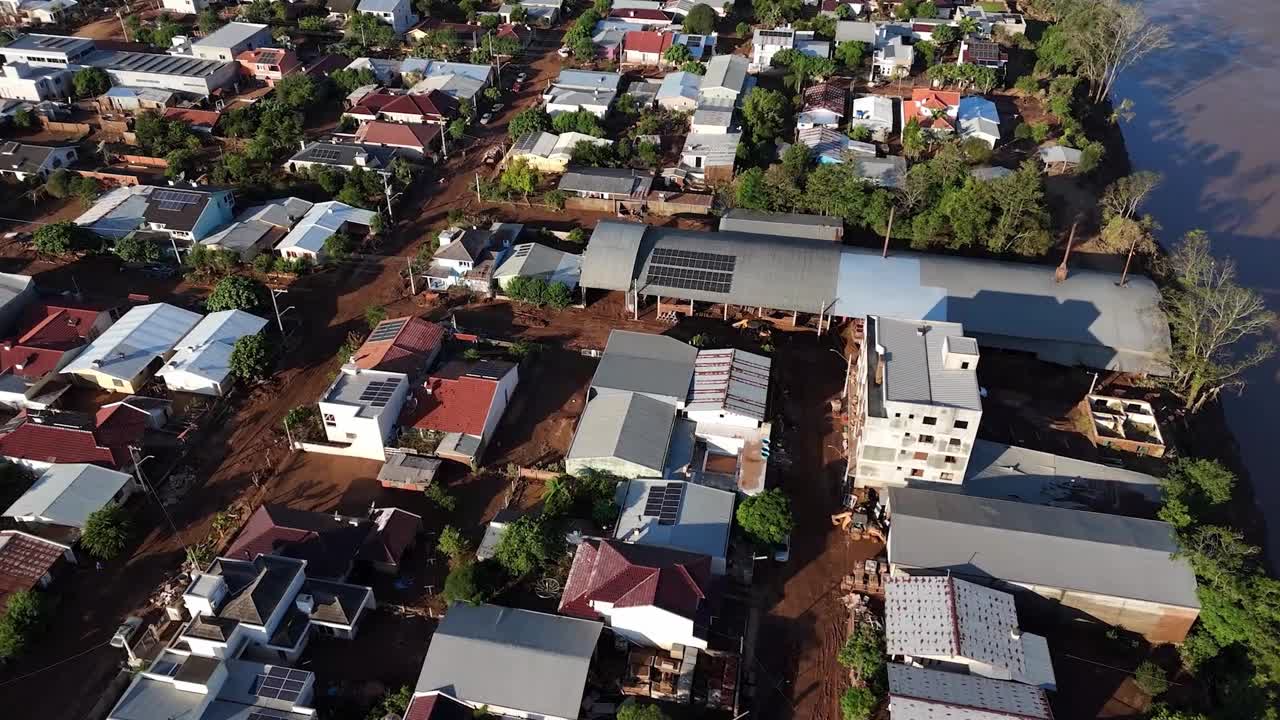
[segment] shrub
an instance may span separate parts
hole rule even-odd
[[[437,549],[442,555],[455,562],[472,551],[471,545],[458,529],[450,525],[446,525],[441,531],[437,544]]]
[[[617,711],[616,720],[667,720],[668,716],[664,714],[659,706],[655,704],[640,704],[633,698],[629,698],[620,705]],[[699,5],[695,7],[707,7],[704,5]]]
[[[789,499],[780,488],[773,488],[762,493],[745,499],[738,507],[735,514],[739,526],[756,542],[763,545],[772,545],[782,543],[794,527],[794,522]]]
[[[270,374],[271,366],[272,346],[264,335],[257,333],[239,338],[234,344],[229,360],[229,368],[232,375],[243,382],[250,383],[256,382],[265,378]]]
[[[571,230],[566,237],[567,242],[577,245],[585,245],[589,237],[589,236],[585,229],[579,227]]]
[[[1136,669],[1134,675],[1135,682],[1142,691],[1154,698],[1166,692],[1169,687],[1169,681],[1166,672],[1156,662],[1149,660],[1144,660]]]
[[[841,712],[844,720],[866,720],[870,717],[878,702],[876,696],[866,688],[849,688],[841,697],[840,702]]]
[[[150,263],[158,261],[161,256],[161,251],[158,245],[150,239],[140,237],[134,233],[116,241],[113,249],[116,255],[126,262],[135,263]]]
[[[524,516],[511,523],[503,533],[495,550],[494,559],[511,575],[519,577],[527,575],[547,565],[563,552],[565,543],[563,532],[555,524],[542,517]]]
[[[472,604],[481,604],[492,598],[496,593],[503,578],[501,567],[489,559],[463,564],[451,570],[446,578],[442,595],[447,602],[464,602]]]
[[[870,622],[864,622],[857,625],[838,654],[837,659],[840,664],[852,670],[859,679],[875,692],[882,691],[887,685],[884,635],[880,628]]]
[[[18,590],[9,595],[4,613],[0,618],[0,660],[6,660],[20,655],[34,637],[47,623],[51,604],[43,594],[33,590]]]
[[[384,307],[376,305],[369,305],[364,312],[364,317],[367,325],[371,330],[387,318],[387,312]]]
[[[36,230],[33,236],[33,246],[38,252],[48,255],[64,255],[81,248],[83,233],[82,229],[71,221],[61,221],[45,225]]]
[[[564,210],[567,194],[563,191],[557,189],[546,192],[543,196],[544,203],[556,210]]]
[[[457,505],[457,499],[446,490],[441,484],[434,482],[428,485],[424,493],[429,500],[442,510],[446,512],[451,512],[455,510]]]
[[[206,301],[206,309],[210,312],[215,312],[227,310],[240,310],[251,311],[256,309],[262,305],[265,294],[265,287],[258,281],[242,275],[228,275],[220,280],[215,286]]]
[[[111,560],[123,553],[127,546],[131,529],[131,520],[124,508],[114,503],[110,503],[88,515],[80,540],[81,547],[94,556],[104,560]]]

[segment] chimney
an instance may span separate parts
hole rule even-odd
[[[313,595],[306,593],[299,593],[295,599],[295,606],[297,610],[309,616],[312,615],[315,609],[315,601]]]

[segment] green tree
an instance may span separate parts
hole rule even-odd
[[[1108,97],[1119,74],[1150,53],[1168,47],[1171,43],[1168,27],[1147,17],[1141,5],[1114,0],[1076,0],[1070,3],[1063,3],[1064,13],[1057,25],[1061,33],[1061,46],[1057,49],[1091,82],[1093,102],[1100,103]]]
[[[327,263],[339,263],[347,259],[353,250],[355,243],[349,235],[343,232],[338,232],[326,239],[322,247],[322,251]],[[344,192],[350,186],[344,186]],[[341,193],[338,198],[341,199]]]
[[[765,211],[770,210],[770,194],[765,179],[765,172],[756,166],[742,172],[735,181],[734,190],[734,207]]]
[[[262,305],[266,295],[266,289],[258,280],[242,275],[229,275],[219,280],[204,303],[208,312],[215,312],[229,310],[254,311]]]
[[[429,500],[443,511],[450,513],[456,509],[458,499],[448,492],[443,485],[436,483],[430,483],[424,493]]]
[[[1213,511],[1231,499],[1237,477],[1232,472],[1215,460],[1198,458],[1180,458],[1170,465],[1161,487],[1163,496],[1162,507],[1158,514],[1159,518],[1180,530],[1188,528],[1210,516]]]
[[[159,247],[153,240],[135,234],[131,234],[116,241],[113,250],[117,256],[126,262],[133,263],[155,263],[161,258],[161,251]]]
[[[471,545],[461,531],[451,525],[446,525],[441,531],[437,543],[437,551],[453,562],[456,562],[473,551]]]
[[[183,177],[194,169],[196,154],[193,150],[185,148],[178,148],[167,153],[164,158],[166,163],[165,174],[166,178],[175,179]]]
[[[502,578],[501,567],[489,560],[461,564],[450,571],[445,581],[442,596],[448,602],[463,602],[475,605],[484,603],[491,599],[496,593]]]
[[[642,704],[633,698],[628,698],[618,708],[615,720],[667,720],[668,716],[662,712],[661,708],[655,704]],[[696,7],[708,7],[703,4]]]
[[[844,67],[850,69],[857,69],[861,66],[867,54],[868,47],[866,43],[858,41],[847,41],[838,44],[835,53],[836,60]]]
[[[294,72],[275,82],[275,95],[286,107],[297,110],[306,110],[315,105],[317,101],[321,99],[321,93],[317,82],[313,76],[305,73]]]
[[[71,182],[75,175],[63,167],[50,174],[45,183],[45,191],[52,197],[59,199],[65,198],[72,193],[71,186]]]
[[[903,152],[906,157],[912,159],[919,159],[928,149],[931,139],[914,117],[906,125],[901,134]]]
[[[34,590],[17,590],[8,596],[4,614],[0,616],[0,660],[7,660],[21,655],[37,633],[44,629],[49,620],[50,604],[43,594]]]
[[[71,189],[85,207],[89,207],[95,202],[100,191],[100,187],[95,179],[82,176],[76,176],[71,179],[70,184]],[[81,236],[88,234],[86,230]]]
[[[780,488],[774,488],[747,498],[740,503],[735,514],[739,526],[757,543],[763,545],[781,544],[795,527],[789,498]]]
[[[1168,283],[1162,293],[1162,306],[1169,321],[1173,349],[1167,362],[1171,373],[1166,384],[1190,412],[1195,413],[1220,395],[1223,390],[1243,387],[1243,373],[1267,360],[1275,352],[1271,342],[1251,342],[1267,335],[1274,322],[1274,314],[1268,310],[1261,295],[1237,284],[1235,264],[1229,260],[1220,260],[1211,255],[1208,236],[1199,230],[1187,235],[1171,254],[1166,264]]]
[[[958,27],[950,25],[941,25],[933,27],[931,34],[934,43],[940,47],[944,47],[953,43],[959,40],[960,34]]]
[[[538,172],[522,158],[518,158],[509,163],[502,173],[499,179],[499,185],[502,190],[509,194],[519,193],[526,199],[536,188],[539,178]]]
[[[677,43],[672,45],[663,53],[662,57],[664,61],[674,66],[680,66],[689,61],[694,59],[692,51],[684,44]]]
[[[579,110],[574,112],[562,113],[554,117],[552,121],[552,128],[558,133],[577,132],[597,137],[603,137],[605,133],[599,122],[599,118],[588,110]]]
[[[72,221],[60,221],[42,226],[34,232],[32,245],[38,253],[49,255],[64,255],[76,250],[80,249],[83,230]]]
[[[95,67],[84,67],[76,72],[73,77],[73,86],[77,97],[95,97],[106,93],[111,87],[111,80],[103,69]]]
[[[679,66],[679,71],[701,76],[706,74],[706,66],[702,63],[695,60],[691,60],[684,63]]]
[[[989,183],[995,199],[994,223],[987,237],[987,247],[994,252],[1006,252],[1011,251],[1023,256],[1038,256],[1047,251],[1053,242],[1048,229],[1050,220],[1044,193],[1043,178],[1035,161],[1027,160],[1013,173]]]
[[[234,344],[229,359],[229,368],[232,376],[246,383],[253,383],[263,380],[270,375],[272,365],[273,345],[261,332],[238,338]]]
[[[884,633],[879,627],[869,622],[861,622],[856,626],[837,655],[837,661],[855,674],[859,681],[863,683],[874,693],[878,695],[887,690],[887,671]]]
[[[788,100],[782,93],[774,90],[758,88],[747,95],[742,107],[743,120],[750,130],[752,140],[757,143],[772,141],[780,135],[786,120]]]
[[[868,720],[879,703],[878,699],[868,688],[855,687],[847,689],[840,699],[840,704],[843,720]]]
[[[196,23],[198,31],[203,35],[208,35],[221,26],[222,22],[217,10],[212,7],[207,7],[198,14]]]
[[[376,76],[370,68],[348,69],[344,68],[332,72],[329,76],[330,81],[337,87],[342,94],[349,94],[360,87],[377,84]]]
[[[402,716],[413,698],[414,690],[413,686],[405,685],[394,691],[388,690],[377,704],[372,708],[367,716],[366,720],[381,720],[389,715]]]
[[[508,134],[511,139],[516,140],[531,132],[548,131],[552,130],[552,118],[540,107],[530,107],[516,114],[508,124]]]
[[[564,534],[557,525],[543,518],[523,516],[509,525],[503,533],[495,549],[494,559],[512,576],[523,577],[546,566],[563,554],[565,545]]]
[[[1153,698],[1161,695],[1168,690],[1170,684],[1165,670],[1152,660],[1145,660],[1136,667],[1134,674],[1135,682],[1140,689]]]
[[[80,539],[80,546],[93,556],[105,560],[111,560],[122,554],[127,547],[132,529],[132,520],[124,508],[116,503],[110,503],[88,515]]]
[[[708,5],[700,3],[692,7],[683,21],[682,28],[683,32],[694,35],[710,35],[715,32],[717,16],[713,8]]]
[[[373,49],[385,49],[394,47],[397,42],[397,36],[391,26],[379,20],[375,15],[364,13],[349,14],[344,42],[359,51],[367,51]]]
[[[803,0],[754,0],[752,4],[756,18],[761,24],[772,27],[797,18],[801,13],[803,6]]]

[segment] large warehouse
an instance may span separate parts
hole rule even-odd
[[[1199,614],[1196,577],[1187,560],[1171,556],[1177,549],[1172,526],[1163,522],[922,489],[895,488],[888,491],[889,533],[886,552],[894,574],[925,575],[946,574],[1020,594],[1025,599],[1043,598],[1055,605],[1144,635],[1151,643],[1182,642]]]
[[[628,292],[629,308],[646,297],[658,297],[661,304],[677,300],[808,314],[824,320],[872,315],[959,323],[985,347],[1032,352],[1044,360],[1066,365],[1166,375],[1161,359],[1169,352],[1170,338],[1155,284],[1148,278],[1131,274],[1123,288],[1116,274],[1077,269],[1062,283],[1055,282],[1053,267],[897,251],[883,259],[879,252],[796,236],[694,231],[614,221],[599,222],[583,256],[582,288]]]

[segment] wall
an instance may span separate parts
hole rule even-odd
[[[141,180],[137,176],[126,174],[118,174],[107,171],[95,171],[77,170],[81,176],[99,180],[117,185],[126,186],[132,186],[141,184]]]
[[[661,477],[663,468],[647,468],[616,457],[603,457],[601,458],[578,458],[565,460],[566,472],[570,474],[578,474],[582,469],[590,468],[610,473],[621,478],[630,479],[654,477]]]
[[[499,383],[493,398],[492,403],[487,415],[481,441],[481,453],[492,437],[493,432],[496,428],[504,414],[511,397],[514,393],[519,381],[519,366],[515,366]]]
[[[681,644],[702,649],[707,649],[707,641],[693,635],[693,624],[692,620],[653,606],[614,608],[604,611],[610,627],[617,633],[640,645],[655,646],[669,651],[674,644]]]
[[[599,198],[583,198],[575,196],[566,197],[565,205],[566,209],[597,212],[609,212],[611,213],[616,211],[616,201]]]
[[[70,375],[74,379],[79,379],[79,384],[94,386],[120,393],[133,394],[137,392],[137,386],[142,384],[150,375],[144,371],[138,378],[126,381],[111,377],[90,369],[85,369]]]
[[[118,161],[130,165],[163,169],[168,167],[167,161],[164,158],[130,154],[114,155]]]
[[[223,389],[219,382],[190,372],[183,371],[164,374],[161,378],[165,386],[173,390],[212,396],[219,396],[223,394]]]

